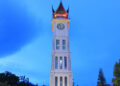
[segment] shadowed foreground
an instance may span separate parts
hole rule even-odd
[[[0,86],[37,86],[39,85],[35,85],[29,82],[29,78],[25,78],[25,76],[21,76],[19,77],[14,74],[13,74],[9,72],[4,72],[6,73],[0,73]]]

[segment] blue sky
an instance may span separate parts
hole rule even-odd
[[[51,21],[52,17],[52,12],[51,8],[53,4],[54,10],[58,7],[60,0],[0,0],[0,68],[0,72],[9,71],[18,75],[25,75],[30,78],[33,83],[44,84],[42,83],[49,84],[49,79],[50,75],[49,75],[51,64],[52,39]],[[73,78],[76,84],[79,84],[79,86],[96,86],[98,76],[99,68],[102,68],[106,79],[107,83],[111,83],[113,75],[113,69],[115,62],[119,60],[120,56],[120,33],[119,35],[120,29],[120,1],[118,0],[63,0],[63,4],[66,10],[70,6],[70,11],[69,16],[71,20],[70,29],[70,44],[72,63]]]

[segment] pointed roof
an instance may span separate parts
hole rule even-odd
[[[62,4],[62,2],[60,2],[60,4],[56,12],[56,13],[60,14],[64,14],[65,12],[65,10]]]
[[[60,4],[58,8],[55,12],[54,14],[53,12],[53,18],[60,18],[58,17],[64,18],[68,18],[68,15],[67,10],[66,12],[63,6],[61,1]]]

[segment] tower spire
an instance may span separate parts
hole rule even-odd
[[[62,0],[60,2],[60,4],[57,10],[55,12],[53,9],[53,18],[68,18],[68,12],[69,10],[66,11],[63,6],[62,1]]]

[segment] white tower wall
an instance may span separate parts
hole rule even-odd
[[[72,79],[71,64],[71,54],[69,46],[69,27],[70,19],[53,19],[52,22],[53,39],[53,43],[52,44],[53,48],[52,53],[51,67],[50,80],[50,86],[73,86]],[[65,28],[62,30],[58,29],[57,26],[60,23],[64,24]],[[57,46],[56,40],[59,40],[58,47],[59,45],[59,49],[56,48]],[[63,49],[63,40],[65,40],[65,49]]]

